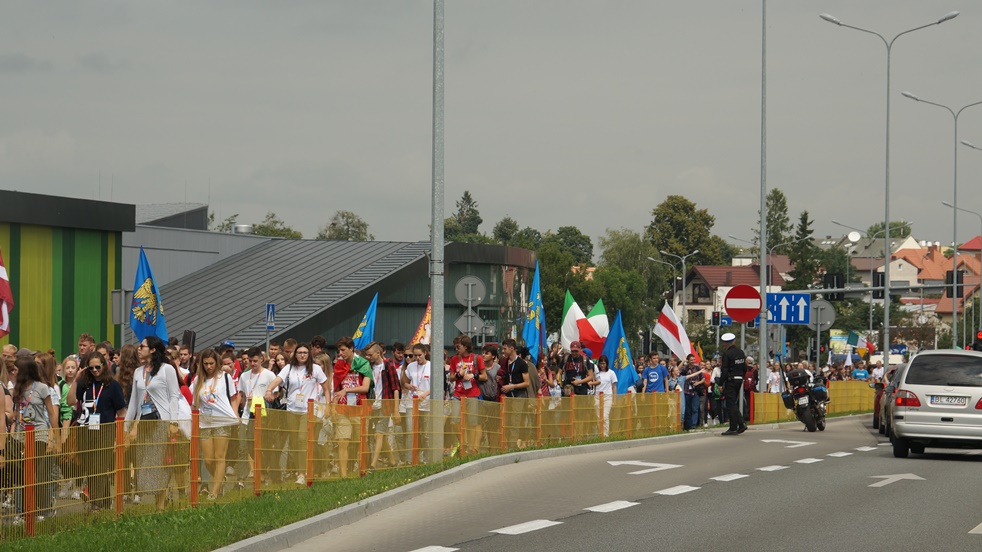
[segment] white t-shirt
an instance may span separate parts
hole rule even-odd
[[[230,403],[229,395],[234,396],[237,392],[232,377],[223,372],[218,372],[215,377],[205,380],[197,391],[197,404],[200,414],[200,427],[205,429],[225,426],[238,423],[238,418]],[[192,393],[197,388],[197,376],[191,383]]]
[[[871,375],[871,380],[874,382],[879,382],[883,379],[884,373],[884,368],[881,366],[873,368]]]
[[[409,408],[411,408],[413,398],[420,393],[430,391],[430,380],[431,364],[428,362],[421,366],[416,362],[412,362],[406,368],[406,375],[409,383],[417,388],[416,392],[409,390],[406,393],[406,400]],[[430,407],[429,395],[426,399],[420,401],[419,406],[419,411],[429,411]]]
[[[306,367],[288,365],[283,368],[278,375],[287,391],[287,410],[296,413],[307,413],[307,401],[312,398],[316,400],[318,396],[318,388],[328,379],[319,365],[313,364],[312,375],[308,376]]]
[[[382,373],[385,367],[384,361],[380,363],[372,365],[375,390],[375,399],[372,406],[373,410],[380,410],[382,406],[382,396],[383,390]]]
[[[597,396],[598,395],[603,392],[605,401],[611,400],[611,396],[613,393],[613,386],[618,382],[616,373],[612,370],[609,369],[605,371],[598,370],[594,373],[594,377],[599,383],[595,388]]]
[[[263,368],[259,374],[254,374],[251,370],[242,374],[239,379],[238,386],[238,390],[244,397],[244,406],[242,415],[243,419],[248,419],[250,414],[254,414],[253,401],[253,396],[263,398],[270,385],[276,376],[273,372],[267,369]]]
[[[779,371],[775,370],[770,372],[768,381],[770,393],[781,393],[781,375]]]

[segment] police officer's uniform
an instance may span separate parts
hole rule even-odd
[[[743,386],[743,382],[745,375],[746,354],[733,343],[735,335],[731,333],[726,333],[720,338],[731,345],[722,353],[720,377],[722,380],[725,400],[730,423],[729,430],[722,435],[734,435],[745,432],[747,428],[739,404],[739,399]]]

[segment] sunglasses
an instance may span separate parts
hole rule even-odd
[[[102,363],[98,365],[91,365],[90,364],[89,369],[96,370],[101,370],[103,367]]]

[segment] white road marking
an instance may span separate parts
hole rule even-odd
[[[980,524],[970,531],[969,530],[969,534],[982,534],[982,524]]]
[[[620,501],[615,501],[609,503],[587,508],[584,510],[599,513],[607,513],[627,508],[633,506],[640,504],[636,502]]]
[[[729,474],[710,478],[710,479],[723,482],[727,482],[749,477],[748,475],[742,474],[732,473],[734,474]]]
[[[678,495],[700,489],[698,487],[694,487],[686,485],[681,485],[657,491],[652,494],[657,494],[661,495],[670,496]]]
[[[517,535],[542,529],[561,524],[561,522],[546,520],[534,520],[528,522],[490,531],[488,532],[512,535]]]
[[[876,476],[869,476],[872,478],[878,478],[883,480],[870,485],[868,487],[882,487],[895,482],[903,480],[918,480],[923,481],[924,479],[914,474],[908,473],[906,474],[899,474]]]
[[[786,444],[790,445],[784,448],[797,448],[817,444],[814,442],[808,442],[787,440],[766,439],[761,442],[768,443],[779,443]]]
[[[862,452],[868,451],[872,451],[877,450],[876,447],[864,446],[865,447],[861,447],[854,449],[857,451],[864,451]]]
[[[798,463],[805,464],[810,464],[819,462],[823,461],[822,459],[814,458],[805,458],[803,459],[797,460],[794,462]]]
[[[878,446],[890,446],[893,444],[889,442],[882,442],[884,443],[879,443]]]
[[[827,454],[827,456],[836,457],[845,457],[853,454],[849,452],[833,452],[835,453],[831,453]]]
[[[646,467],[651,468],[632,472],[628,474],[635,475],[640,475],[675,468],[684,467],[680,465],[656,463],[637,461],[607,461],[612,466],[628,465]]]
[[[770,465],[772,466],[767,466],[756,469],[759,471],[771,472],[786,469],[788,468],[788,466],[776,465]]]
[[[410,552],[454,552],[460,550],[457,548],[450,548],[439,546],[427,546],[429,547],[420,548]]]

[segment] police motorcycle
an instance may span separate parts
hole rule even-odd
[[[826,427],[826,414],[829,397],[826,379],[820,374],[814,374],[804,369],[794,369],[784,375],[786,389],[781,395],[786,408],[794,411],[797,419],[803,423],[809,432],[824,431]]]

